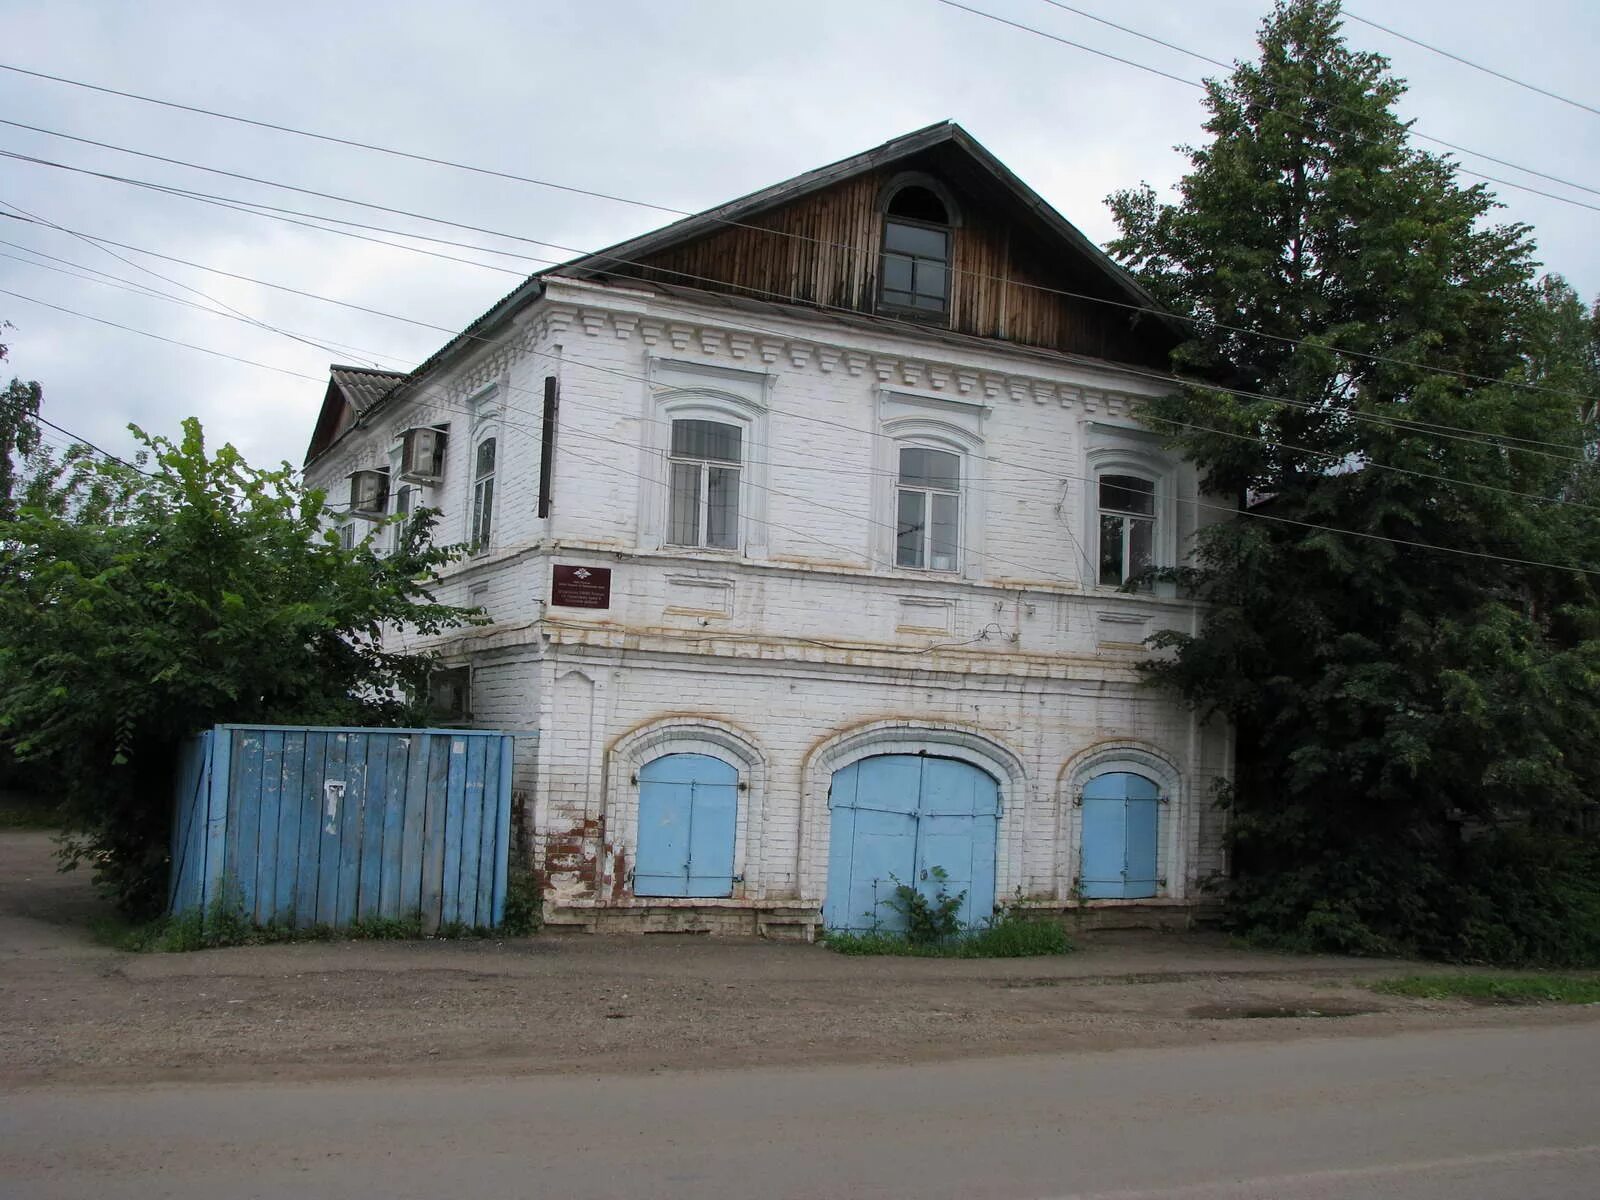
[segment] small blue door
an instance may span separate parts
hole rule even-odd
[[[1095,777],[1084,787],[1082,803],[1080,890],[1085,898],[1142,898],[1155,896],[1158,888],[1159,789],[1153,781],[1132,773],[1114,772]]]
[[[670,754],[651,761],[639,771],[639,821],[632,889],[637,896],[728,897],[732,892],[738,793],[737,769],[718,758],[699,754]]]
[[[948,895],[967,893],[958,917],[967,927],[988,919],[993,912],[999,795],[996,781],[980,769],[956,760],[917,755],[885,755],[864,759],[835,773],[830,794],[831,820],[829,881],[824,916],[828,928],[893,931],[903,926],[903,917],[888,903],[900,883],[915,887],[931,900],[942,887]],[[942,883],[933,872],[936,867],[946,872]]]

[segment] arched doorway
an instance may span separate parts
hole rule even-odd
[[[1079,888],[1084,898],[1147,898],[1156,896],[1159,885],[1158,863],[1160,788],[1154,781],[1135,773],[1114,771],[1096,775],[1083,786]]]
[[[897,931],[904,919],[888,902],[900,882],[914,887],[932,900],[941,887],[934,868],[946,873],[941,885],[949,895],[967,893],[959,915],[964,926],[985,922],[993,914],[999,794],[998,782],[985,771],[960,760],[917,754],[888,754],[864,758],[835,772],[830,791],[830,855],[824,919],[829,929]]]
[[[708,754],[677,753],[660,756],[640,768],[638,829],[633,876],[633,894],[640,896],[728,898],[732,893],[738,806],[738,775],[735,766]]]

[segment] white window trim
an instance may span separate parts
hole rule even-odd
[[[1175,762],[1156,748],[1130,741],[1101,742],[1075,756],[1062,771],[1059,801],[1058,859],[1057,868],[1061,899],[1072,896],[1081,871],[1082,837],[1082,791],[1089,781],[1104,774],[1124,772],[1148,778],[1158,786],[1159,798],[1157,861],[1160,874],[1155,899],[1182,899],[1186,896],[1189,802],[1184,775]],[[1091,904],[1139,904],[1140,899],[1120,900],[1087,901]]]
[[[1174,464],[1150,444],[1151,435],[1113,427],[1093,426],[1090,434],[1098,443],[1085,456],[1082,514],[1083,544],[1086,549],[1083,583],[1086,588],[1107,592],[1119,591],[1119,587],[1099,582],[1100,550],[1100,479],[1107,475],[1126,475],[1146,480],[1154,484],[1154,524],[1151,553],[1156,567],[1173,567],[1178,563],[1176,486],[1177,474]],[[1175,594],[1175,586],[1167,580],[1154,583],[1151,594],[1170,597]]]
[[[877,568],[916,578],[980,580],[983,576],[985,512],[983,420],[991,410],[983,404],[942,396],[928,396],[882,388],[879,394],[878,435],[874,440],[874,467],[877,484],[873,489],[869,559]],[[898,525],[899,451],[907,447],[920,447],[956,453],[960,458],[960,506],[957,568],[951,571],[898,566],[895,539]]]
[[[765,373],[654,357],[650,362],[650,382],[645,387],[637,520],[640,547],[698,556],[759,558],[766,556],[769,483],[768,396],[775,377]],[[736,426],[742,431],[739,494],[739,534],[736,548],[678,546],[669,542],[671,422],[684,419],[708,420]]]

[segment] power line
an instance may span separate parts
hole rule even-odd
[[[220,358],[258,367],[320,384],[325,382],[323,378],[237,356],[151,332],[54,304],[7,289],[0,288],[0,293],[52,310],[104,325]]]
[[[1051,6],[1231,72],[1236,65],[1190,49],[1107,19],[1058,0],[1042,0]],[[1412,128],[1409,132],[1413,136],[1457,152],[1466,154],[1574,189],[1600,195],[1600,189],[1573,181],[1440,138]],[[1336,106],[1338,111],[1350,111],[1347,106]]]
[[[1600,571],[1566,564],[1559,564],[1513,557],[1422,542],[1410,539],[1403,539],[1356,530],[1352,530],[1271,516],[1250,510],[1239,510],[1229,506],[1214,504],[1197,499],[1178,498],[1179,502],[1233,515],[1272,520],[1287,524],[1344,535],[1361,537],[1379,541],[1448,553],[1480,559],[1498,561],[1514,565],[1541,567],[1554,570],[1573,571],[1581,574],[1600,576]],[[108,321],[59,306],[46,303],[27,296],[0,288],[0,294],[6,294],[66,313],[139,334],[209,354],[303,378],[322,383],[321,377],[315,377],[212,350],[192,344],[178,341],[131,327]],[[818,502],[815,498],[789,492],[763,485],[754,485],[752,480],[752,486],[762,486],[769,494],[800,501],[812,508],[820,508],[857,519],[865,520],[870,524],[879,525],[889,529],[897,528],[886,523],[874,521],[857,513],[832,507]],[[1055,480],[1064,479],[1093,484],[1093,479],[1067,472],[1047,471],[1041,468],[1028,468],[1019,464],[1020,468]],[[586,436],[599,440],[613,443],[634,452],[640,448],[633,444],[580,430],[568,430],[578,436]],[[841,551],[847,549],[827,542],[802,530],[798,530],[768,522],[778,528],[782,528],[798,533],[822,544]],[[985,555],[986,558],[1000,564],[1032,570],[1037,569],[1037,564],[1023,564],[1009,561],[993,555]],[[595,369],[621,374],[596,364],[587,364],[579,360],[562,360],[570,361],[579,366],[591,366]],[[440,407],[467,414],[467,410],[441,404]],[[782,414],[807,419],[802,414],[784,413]],[[521,423],[507,422],[526,429],[530,427]],[[98,451],[122,463],[122,461],[104,451]],[[1453,480],[1453,482],[1471,484],[1467,481]],[[614,464],[609,464],[615,469],[622,470]],[[517,409],[514,411],[527,412],[527,410]],[[527,391],[521,388],[512,390]],[[856,434],[861,431],[852,429]],[[824,421],[825,425],[833,423]],[[422,392],[426,396],[426,388]],[[666,453],[658,450],[658,454]],[[149,472],[141,472],[149,476]]]
[[[34,421],[71,439],[73,445],[80,445],[110,461],[137,472],[149,478],[159,478],[155,474],[110,452],[103,449],[84,437],[44,417],[36,411],[25,408],[21,403],[0,394],[0,403],[5,403],[26,419]]]
[[[659,204],[551,181],[380,145],[321,133],[143,95],[32,70],[9,64],[0,63],[0,68],[24,75],[151,104],[289,134],[430,164],[591,197],[648,209],[681,217],[689,217],[697,215],[688,211]],[[976,279],[992,281],[1094,303],[1108,304],[1134,311],[1149,313],[1196,324],[1197,319],[1154,307],[1122,303],[1090,295],[1036,285],[982,273],[951,268],[952,274],[964,274]],[[837,243],[800,234],[725,218],[707,217],[718,224],[756,231],[769,236],[782,236],[854,253],[864,253],[866,248],[846,243]],[[1141,70],[1156,70],[1146,66],[1049,33],[947,0],[938,1],[986,17],[1094,54],[1100,54]],[[1059,8],[1189,55],[1230,70],[1231,65],[1107,20],[1055,0],[1045,0]],[[1600,190],[1560,179],[1526,167],[1426,135],[1413,129],[1412,135],[1430,140],[1459,152],[1466,153],[1599,195]],[[1481,382],[1499,382],[1397,359],[1330,347],[1322,347],[1327,351],[1368,361],[1389,362],[1406,365],[1426,371],[1476,379]],[[1304,344],[1301,340],[1288,338],[1243,328],[1217,324],[1218,328],[1246,335],[1295,344]],[[52,136],[69,138],[73,136],[7,121],[3,122]],[[1157,71],[1156,73],[1193,87],[1205,86],[1183,77]],[[1516,187],[1523,186],[1480,174],[1478,177]],[[133,154],[141,153],[117,146],[108,146],[112,149]],[[1531,385],[1513,385],[1535,390],[1544,390]],[[288,186],[266,181],[268,186],[282,187]],[[185,164],[201,170],[212,169],[192,164]],[[181,160],[165,159],[170,162],[181,163]],[[1599,211],[1600,206],[1587,206]],[[338,198],[348,203],[360,203]],[[484,251],[490,248],[473,247]],[[1475,174],[1462,168],[1464,173]],[[251,177],[237,176],[246,180]]]
[[[320,193],[311,193],[320,197],[426,220],[563,251],[584,258],[598,258],[607,263],[653,270],[699,283],[738,288],[743,291],[770,297],[781,302],[793,303],[793,299],[785,294],[716,278],[659,266],[528,237],[392,209],[363,201]],[[1450,440],[1475,440],[1492,439],[1491,445],[1520,449],[1527,453],[1540,453],[1527,445],[1543,445],[1566,449],[1581,449],[1574,444],[1553,443],[1445,425],[1400,420],[1367,413],[1352,412],[1347,414],[1353,419],[1430,435]],[[204,202],[223,202],[224,207],[237,203],[251,205],[236,211],[254,212],[259,216],[273,216],[277,213],[296,212],[249,201],[236,201],[76,167],[1,150],[0,156],[84,174],[132,186],[147,188]],[[1116,364],[1116,370],[1164,383],[1182,383],[1194,387],[1297,407],[1309,411],[1315,407],[1310,404],[1167,373],[1141,372],[1124,364]],[[1482,376],[1470,376],[1479,380],[1522,390],[1531,390],[1565,396],[1584,401],[1597,399],[1585,394],[1524,384],[1510,380],[1497,380]],[[924,334],[926,329],[916,323],[873,313],[872,320]],[[809,307],[856,316],[862,316],[855,308],[812,301],[806,302]],[[1464,377],[1462,373],[1406,363],[1406,360],[1387,360],[1451,376]],[[560,266],[562,261],[525,255],[515,255],[508,251],[495,252]],[[380,228],[336,218],[317,216],[317,219],[369,228]],[[263,181],[270,186],[292,191],[306,191],[292,185]],[[770,334],[774,331],[752,326],[742,326],[750,331]],[[390,230],[381,231],[427,239],[429,235],[411,234]],[[339,233],[344,231],[324,229],[324,232]],[[1308,344],[1298,339],[1281,339]],[[1509,445],[1523,442],[1522,447]],[[316,214],[295,213],[300,216]]]
[[[1207,87],[1204,83],[1122,57],[1014,20],[952,0],[934,0],[940,4],[1135,68],[1204,92]],[[1456,168],[1460,173],[1503,186],[1510,187],[1564,203],[1600,212],[1600,205],[1594,204],[1467,168],[1458,164]],[[1492,159],[1491,156],[1413,131],[1416,136],[1426,138],[1461,152]],[[1533,175],[1552,178],[1541,172],[1497,159],[1492,160]],[[1574,187],[1600,194],[1600,190],[1583,185],[1569,184]],[[1281,110],[1272,110],[1286,116],[1294,116]]]
[[[1600,116],[1600,108],[1575,100],[1469,59],[1342,8],[1341,13],[1346,18],[1371,27],[1436,54],[1530,91],[1590,113]]]

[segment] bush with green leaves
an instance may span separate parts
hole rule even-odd
[[[430,660],[397,646],[474,620],[471,612],[437,602],[431,591],[438,569],[461,551],[432,545],[433,513],[422,509],[404,526],[394,552],[380,557],[367,543],[345,550],[327,527],[324,494],[305,485],[287,464],[269,471],[249,467],[231,445],[208,451],[199,423],[190,419],[177,442],[134,431],[144,449],[135,465],[101,458],[81,448],[45,462],[18,488],[16,509],[0,527],[0,746],[57,782],[68,832],[63,864],[89,863],[99,884],[131,915],[148,916],[164,906],[175,755],[184,739],[216,723],[396,725],[417,722]],[[384,638],[400,629],[412,638]]]

